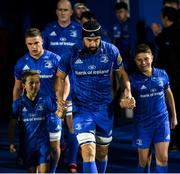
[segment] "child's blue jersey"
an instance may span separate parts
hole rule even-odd
[[[122,65],[122,60],[120,56],[118,49],[113,45],[107,42],[101,41],[100,47],[95,54],[89,54],[82,46],[76,45],[73,47],[72,52],[69,56],[67,55],[64,59],[62,58],[60,62],[59,70],[67,74],[71,71],[72,77],[72,91],[73,111],[79,110],[92,111],[96,111],[100,109],[106,108],[112,101],[112,79],[111,81],[112,74],[112,70],[118,70]]]
[[[13,103],[12,109],[13,111],[12,118],[20,120],[21,128],[22,133],[24,136],[25,147],[30,150],[31,149],[36,149],[36,146],[42,144],[47,144],[48,146],[49,140],[49,136],[47,128],[47,119],[48,115],[56,110],[56,106],[52,101],[50,97],[46,97],[39,94],[40,95],[37,95],[34,101],[29,100],[25,95],[22,96],[15,101]]]
[[[18,60],[15,66],[14,73],[15,77],[17,80],[21,80],[21,77],[24,72],[31,69],[32,70],[37,70],[40,74],[40,83],[41,81],[40,93],[44,95],[48,95],[52,97],[53,98],[55,97],[54,84],[54,82],[55,78],[59,63],[60,58],[61,57],[49,51],[45,50],[44,49],[44,54],[38,59],[37,60],[31,57],[29,53],[25,54],[23,57]]]
[[[165,97],[165,90],[170,87],[169,86],[169,79],[167,73],[163,70],[155,68],[153,68],[153,71],[152,76],[149,77],[139,72],[133,74],[129,77],[131,83],[132,93],[135,98],[136,102],[136,106],[134,109],[134,115],[136,123],[147,128],[153,126],[153,127],[160,124],[164,121],[168,119],[168,114]]]
[[[44,29],[42,33],[43,34],[44,44],[44,48],[53,52],[63,57],[64,54],[71,49],[71,47],[75,44],[81,43],[81,39],[82,35],[81,36],[82,30],[82,29],[81,25],[73,21],[66,27],[61,27],[56,20],[53,22],[48,24]]]

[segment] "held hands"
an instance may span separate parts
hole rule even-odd
[[[134,97],[132,97],[131,92],[129,90],[125,89],[122,97],[120,100],[120,107],[122,108],[126,108],[133,109],[136,105],[136,103]]]
[[[64,117],[66,110],[66,101],[62,100],[63,101],[58,101],[57,106],[57,111],[55,113],[58,117],[63,118],[64,118]]]
[[[120,107],[123,108],[133,109],[136,105],[135,100],[132,96],[131,98],[122,98],[120,101]]]
[[[16,145],[14,144],[10,144],[9,146],[9,150],[11,153],[15,153],[16,151]]]

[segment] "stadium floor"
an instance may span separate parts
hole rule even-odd
[[[109,173],[136,173],[137,159],[137,155],[136,150],[132,148],[131,144],[132,124],[130,123],[126,123],[126,124],[119,126],[115,128],[113,133],[114,135],[113,141],[111,144],[109,154],[109,161],[107,171]],[[17,165],[16,164],[16,154],[13,154],[9,153],[8,149],[7,134],[7,130],[8,126],[7,121],[5,122],[1,122],[0,125],[0,173],[23,173],[27,171],[22,167]],[[180,151],[170,151],[169,154],[169,173],[180,173]],[[67,167],[65,164],[63,168],[62,166],[58,168],[57,172],[63,173],[67,173]],[[153,157],[152,166],[152,172],[154,172],[155,166],[154,158]],[[80,167],[79,172],[82,172]]]

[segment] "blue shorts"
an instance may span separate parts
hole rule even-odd
[[[74,126],[75,134],[86,133],[93,133],[95,137],[96,141],[96,143],[102,144],[109,144],[112,139],[112,135],[113,119],[113,112],[112,112],[108,110],[101,110],[97,112],[80,112],[74,113]],[[98,142],[97,140],[98,138]]]
[[[148,128],[137,126],[135,126],[133,140],[133,146],[137,147],[142,149],[149,148],[151,144],[156,144],[162,142],[170,142],[170,128],[169,121],[167,120],[165,121],[162,122],[162,123],[155,127]]]
[[[29,151],[27,148],[28,153],[27,151],[25,162],[26,160],[26,165],[28,168],[33,167],[35,167],[43,163],[49,163],[50,157],[50,152],[49,148],[50,150],[49,144],[36,144],[33,149],[29,149]]]
[[[62,122],[61,118],[60,118],[54,114],[50,114],[48,117],[47,124],[48,131],[49,133],[49,137],[50,141],[56,141],[60,140],[61,136]]]

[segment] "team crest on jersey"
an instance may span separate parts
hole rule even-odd
[[[52,62],[50,60],[46,60],[45,64],[45,68],[50,68],[48,69],[52,68]]]
[[[77,31],[73,30],[70,31],[70,36],[73,37],[77,37]]]
[[[107,56],[106,55],[102,55],[100,59],[100,62],[105,63],[107,63],[109,60]]]
[[[159,86],[163,86],[163,80],[159,80]]]
[[[38,105],[40,106],[37,106],[37,110],[42,111],[43,110],[43,106],[42,105]]]
[[[141,139],[137,139],[136,142],[137,145],[142,146],[143,144]]]
[[[117,63],[119,66],[122,62],[122,57],[119,55],[117,59]]]
[[[82,128],[81,124],[79,123],[75,125],[75,129],[77,130],[81,130]]]

